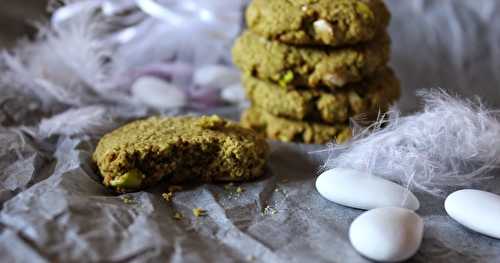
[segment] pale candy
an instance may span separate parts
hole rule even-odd
[[[349,231],[349,237],[352,245],[359,253],[368,258],[376,261],[389,262],[396,262],[405,260],[413,256],[418,250],[421,244],[423,236],[424,224],[422,218],[410,210],[396,207],[384,207],[375,209],[365,212],[355,219],[351,225]]]
[[[246,101],[245,94],[243,87],[238,83],[239,84],[234,84],[224,88],[221,91],[221,97],[226,101],[234,103],[242,103]]]
[[[319,193],[327,199],[338,204],[350,207],[367,210],[380,207],[394,206],[403,207],[412,210],[417,210],[420,205],[418,199],[407,189],[395,183],[367,173],[351,169],[339,168],[334,168],[323,173],[316,179],[316,187]]]
[[[131,88],[132,95],[140,101],[145,104],[151,107],[162,109],[170,108],[181,107],[187,104],[187,96],[181,89],[174,85],[159,78],[151,76],[142,76],[135,81]]]
[[[445,209],[449,216],[459,223],[472,230],[494,238],[500,239],[500,196],[495,194],[478,190],[467,189],[457,191],[449,195],[445,201]]]
[[[195,71],[193,80],[195,85],[206,87],[223,88],[240,82],[240,73],[235,69],[231,67],[219,65],[208,65],[199,68]]]

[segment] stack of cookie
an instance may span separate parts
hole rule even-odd
[[[350,138],[352,134],[349,123],[350,118],[373,120],[380,111],[384,111],[400,96],[399,82],[393,72],[387,65],[390,53],[390,39],[386,31],[390,18],[390,13],[382,0],[253,0],[246,12],[246,20],[249,30],[245,31],[236,42],[233,51],[233,62],[244,72],[243,81],[247,96],[253,105],[242,114],[242,124],[261,132],[274,139],[308,143],[324,143],[334,140],[341,142]]]

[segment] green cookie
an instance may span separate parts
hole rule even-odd
[[[248,27],[253,31],[267,38],[285,43],[299,45],[322,45],[335,46],[350,45],[371,40],[388,26],[390,19],[390,13],[382,0],[253,0],[246,11],[246,19]]]
[[[387,64],[390,54],[390,40],[386,32],[382,34],[370,43],[341,48],[320,48],[291,46],[274,41],[270,41],[251,32],[247,31],[242,34],[233,47],[233,62],[247,75],[277,83],[283,86],[307,86],[311,88],[328,87],[332,90],[350,83],[358,82],[367,77],[372,75]]]
[[[269,148],[265,139],[253,131],[245,128],[236,123],[224,120],[217,116],[206,117],[155,117],[130,123],[106,135],[99,141],[93,157],[103,178],[103,183],[119,192],[137,191],[153,185],[163,179],[168,179],[176,182],[188,180],[215,181],[237,181],[248,180],[262,175]]]
[[[244,76],[243,81],[246,91],[247,96],[253,105],[277,116],[297,120],[319,122],[333,124],[346,122],[350,118],[380,111],[386,111],[390,105],[398,99],[400,94],[400,89],[399,82],[391,69],[385,68],[374,76],[365,81],[353,84],[333,92],[328,92],[298,87],[294,89],[287,89],[273,83],[261,80],[248,76]]]
[[[341,143],[346,141],[351,138],[352,132],[348,124],[327,125],[318,123],[296,121],[288,119],[277,117],[261,109],[255,107],[251,107],[242,114],[241,121],[243,126],[254,129],[269,138],[286,142],[298,142],[316,144],[322,144],[334,141]]]

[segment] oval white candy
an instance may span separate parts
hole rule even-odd
[[[216,88],[222,88],[230,85],[240,83],[240,73],[235,69],[231,67],[219,65],[208,65],[200,68],[195,71],[193,79],[195,85],[206,86]]]
[[[457,191],[451,194],[446,198],[444,206],[448,215],[459,223],[470,229],[488,236],[500,239],[500,196],[495,194],[478,190],[467,189]]]
[[[406,260],[415,254],[418,250],[421,244],[423,236],[424,224],[422,218],[412,211],[407,209],[396,207],[385,207],[375,209],[365,212],[355,219],[351,225],[349,231],[349,238],[354,248],[361,254],[366,257],[376,261],[391,262],[396,262]]]
[[[321,174],[316,181],[316,187],[318,191],[322,196],[331,201],[342,205],[365,210],[381,207],[393,206],[398,207],[403,207],[412,210],[417,210],[420,205],[418,199],[407,189],[395,183],[376,176],[351,169],[339,168],[334,168]]]
[[[229,102],[236,103],[242,103],[246,101],[245,94],[244,90],[241,84],[237,83],[239,84],[234,84],[226,87],[222,89],[221,94],[222,99],[223,99]]]
[[[151,76],[142,76],[135,81],[131,88],[132,95],[143,103],[149,106],[162,109],[169,108],[181,107],[187,104],[187,96],[181,89],[174,85],[159,78]]]

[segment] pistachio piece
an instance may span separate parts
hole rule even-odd
[[[144,174],[137,169],[133,169],[129,171],[118,177],[117,177],[110,181],[110,185],[116,187],[131,189],[140,187],[144,178]]]
[[[288,85],[289,83],[293,81],[295,77],[293,72],[291,71],[287,71],[287,73],[281,78],[279,82],[280,86],[284,87]]]
[[[198,121],[198,125],[203,128],[212,129],[210,130],[215,130],[219,129],[223,127],[227,124],[227,121],[220,117],[216,115],[211,115],[213,116],[202,116]]]
[[[374,14],[368,5],[365,4],[360,2],[357,2],[356,5],[356,10],[364,17],[370,19],[375,19],[375,15]]]

